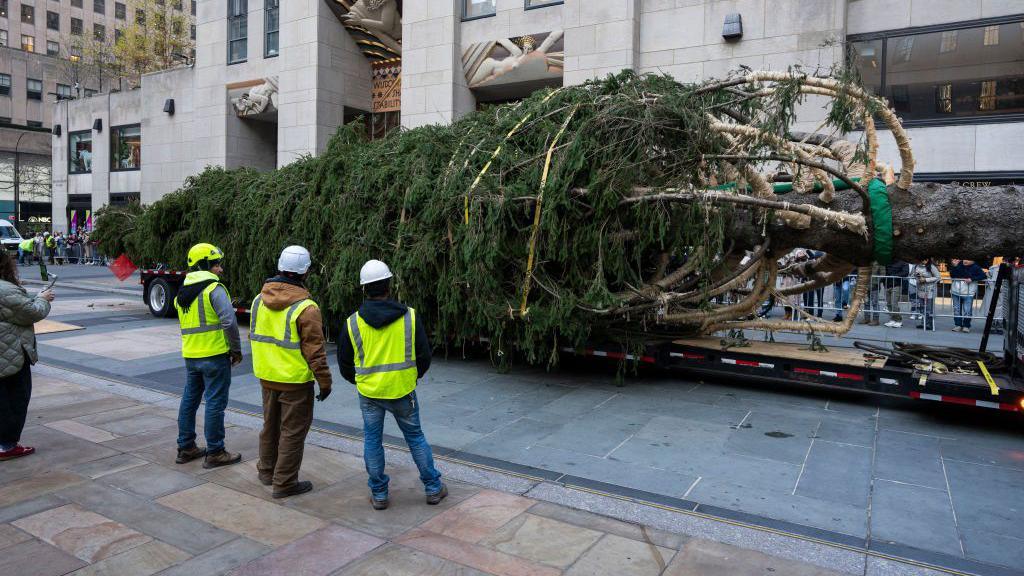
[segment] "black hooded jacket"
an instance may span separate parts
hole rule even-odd
[[[394,300],[365,300],[358,310],[360,317],[373,328],[382,328],[403,317],[408,307]],[[342,376],[351,383],[355,383],[354,351],[351,340],[348,336],[347,326],[343,324],[340,331],[337,346],[337,354],[339,369]],[[424,325],[417,315],[416,329],[414,337],[418,377],[422,378],[429,368],[431,361],[431,348]]]

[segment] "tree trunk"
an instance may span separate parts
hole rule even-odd
[[[947,184],[914,183],[907,192],[890,185],[889,190],[893,218],[894,240],[893,258],[900,261],[916,262],[926,258],[960,258],[985,261],[997,256],[1011,256],[1024,255],[1024,186],[964,187]],[[872,261],[872,242],[850,231],[816,226],[802,230],[791,229],[777,219],[767,227],[772,249],[778,255],[795,248],[808,248],[822,251],[856,265],[866,265]],[[861,199],[855,192],[848,190],[836,194],[834,202],[827,206],[820,204],[813,195],[799,196],[788,194],[784,198],[791,202],[806,202],[832,209],[858,212],[862,210]],[[734,238],[744,247],[752,248],[761,242],[762,225],[755,219],[740,218],[733,223]]]

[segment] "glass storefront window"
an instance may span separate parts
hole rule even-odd
[[[917,34],[901,34],[897,31],[874,38],[859,40],[854,36],[849,43],[850,64],[857,69],[866,87],[887,99],[904,121],[925,121],[929,123],[941,123],[945,120],[960,121],[1011,114],[1024,114],[1024,22],[1014,21],[1009,23],[969,26],[955,29]]]
[[[74,132],[69,133],[69,161],[68,170],[69,174],[78,174],[91,173],[92,161],[92,136],[91,131],[87,130],[86,131]]]
[[[111,171],[138,170],[141,166],[141,128],[139,124],[114,127],[111,130]]]

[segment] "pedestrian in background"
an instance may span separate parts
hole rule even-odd
[[[902,317],[900,305],[904,297],[908,295],[908,283],[909,267],[907,263],[899,261],[895,261],[885,266],[885,278],[883,284],[886,305],[890,320],[884,325],[891,328],[902,328]]]
[[[873,264],[872,268],[868,298],[867,304],[864,311],[864,315],[860,323],[865,325],[876,326],[880,326],[881,308],[881,303],[884,299],[884,279],[881,277],[885,275],[886,271],[884,266],[877,264]]]
[[[822,317],[824,310],[824,287],[820,287],[803,293],[803,305],[807,312],[818,317]],[[824,256],[823,252],[811,250],[804,250],[804,261],[811,261],[816,260]]]
[[[972,260],[964,260],[952,259],[950,274],[952,281],[951,291],[953,304],[954,323],[953,332],[970,332],[973,313],[973,302],[978,290],[978,283],[984,281],[987,277],[982,267]]]
[[[202,243],[192,247],[188,254],[188,264],[190,269],[174,301],[181,329],[182,351],[186,366],[186,382],[180,403],[178,416],[177,463],[183,464],[205,456],[203,467],[208,469],[241,462],[241,454],[228,452],[225,448],[224,412],[227,406],[231,381],[231,367],[241,363],[242,357],[238,325],[230,295],[220,278],[224,271],[222,250],[210,244]],[[205,449],[196,446],[195,415],[203,398],[206,402],[204,432],[207,445]]]
[[[328,365],[321,312],[304,285],[312,263],[308,250],[300,246],[289,246],[283,250],[279,258],[277,275],[267,280],[251,306],[250,333],[254,374],[261,382],[264,423],[260,436],[258,474],[261,484],[273,486],[272,498],[283,498],[308,492],[313,488],[311,481],[298,481],[305,440],[313,420],[314,380],[319,384],[320,392],[316,400],[324,401],[331,394],[332,376]]]
[[[0,250],[0,461],[26,456],[35,452],[34,448],[19,444],[26,419],[32,388],[30,367],[38,360],[34,324],[43,319],[49,314],[54,296],[53,290],[45,290],[31,297],[21,285],[16,264],[11,254],[5,250]]]
[[[426,332],[415,310],[390,298],[391,271],[385,263],[370,259],[360,270],[360,282],[366,296],[358,311],[346,320],[347,337],[339,337],[337,352],[340,372],[345,379],[356,385],[364,424],[364,461],[369,478],[370,500],[374,510],[385,510],[389,504],[388,494],[389,478],[385,472],[385,455],[383,445],[383,427],[386,413],[391,412],[403,435],[419,471],[429,505],[438,505],[449,493],[433,463],[432,450],[422,431],[419,416],[419,405],[415,391],[417,381],[430,367],[431,351]]]
[[[940,272],[931,259],[925,259],[920,263],[913,266],[911,270],[911,276],[915,278],[917,287],[917,293],[920,304],[920,310],[922,317],[922,323],[917,325],[917,329],[934,330],[934,303],[937,293],[937,284],[940,279]]]

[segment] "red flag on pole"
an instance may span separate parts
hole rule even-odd
[[[132,275],[138,267],[128,258],[126,254],[122,254],[108,266],[115,276],[122,282]]]

